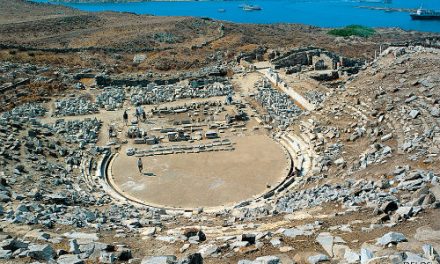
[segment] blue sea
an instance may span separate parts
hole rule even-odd
[[[389,12],[359,8],[360,6],[364,6],[417,9],[421,6],[428,9],[440,10],[440,0],[394,0],[390,3],[373,3],[366,0],[362,1],[338,0],[250,0],[248,1],[196,1],[174,2],[168,1],[124,3],[61,3],[61,4],[82,10],[95,12],[104,11],[132,12],[139,14],[150,14],[160,16],[188,16],[207,17],[215,19],[240,23],[256,23],[260,24],[283,23],[298,23],[323,27],[339,27],[354,24],[358,24],[373,27],[397,27],[402,29],[432,32],[440,32],[440,20],[434,21],[422,21],[412,20],[407,12]],[[259,5],[262,11],[243,11],[239,6],[244,4]],[[49,2],[46,0],[36,0],[36,2]],[[218,11],[224,8],[224,12]]]

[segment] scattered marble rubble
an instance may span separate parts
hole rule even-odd
[[[271,86],[270,82],[265,79],[264,78],[261,82],[256,84],[258,90],[254,96],[257,102],[259,102],[268,113],[268,117],[272,120],[270,121],[274,123],[278,126],[287,126],[292,124],[299,116],[303,111],[299,107],[295,105],[291,98],[287,95],[277,90]]]
[[[158,104],[164,102],[171,102],[179,99],[192,98],[205,98],[217,96],[224,96],[232,93],[232,85],[226,81],[224,82],[216,82],[204,84],[199,88],[197,82],[194,84],[181,84],[159,85],[152,83],[149,84],[145,87],[130,87],[128,94],[132,105]]]
[[[392,152],[392,148],[386,145],[378,143],[371,145],[369,149],[364,153],[362,154],[358,163],[353,165],[352,171],[358,170],[361,170],[374,163],[379,163],[383,162],[386,158],[391,156]]]
[[[13,119],[26,118],[30,118],[43,117],[47,113],[47,109],[41,104],[35,103],[27,103],[15,108],[8,112],[4,112],[2,115],[3,120],[4,119]]]
[[[353,231],[350,225],[333,226],[327,229],[320,221],[270,232],[246,232],[241,226],[243,234],[226,237],[207,235],[199,228],[178,233],[162,228],[162,223],[173,220],[175,216],[161,210],[112,204],[112,199],[102,190],[85,187],[83,180],[72,174],[72,170],[79,167],[84,155],[93,156],[107,151],[94,146],[101,124],[99,120],[91,119],[71,121],[59,120],[52,124],[42,124],[33,119],[46,114],[44,107],[25,105],[2,115],[0,133],[0,164],[5,166],[13,161],[21,161],[10,169],[0,169],[0,218],[10,223],[32,225],[40,224],[47,229],[60,225],[89,228],[99,230],[117,230],[115,237],[123,237],[138,233],[164,243],[182,243],[181,253],[197,248],[197,252],[180,259],[175,256],[147,256],[140,259],[133,258],[130,248],[124,245],[114,245],[101,242],[98,233],[71,233],[58,236],[41,230],[34,235],[39,242],[29,241],[25,238],[13,238],[0,233],[0,259],[9,259],[29,257],[37,261],[55,261],[59,263],[82,263],[98,259],[103,263],[127,262],[135,263],[203,263],[203,258],[219,258],[234,253],[240,254],[258,251],[266,244],[278,249],[283,253],[294,249],[285,245],[283,238],[313,237],[322,250],[303,257],[306,263],[329,261],[340,263],[429,262],[439,261],[438,248],[427,243],[420,245],[416,243],[418,251],[405,249],[405,243],[413,243],[411,238],[397,232],[389,232],[376,238],[372,245],[364,244],[358,249],[350,248],[338,233]],[[271,204],[258,207],[236,208],[216,215],[225,217],[230,216],[222,228],[237,226],[242,220],[250,224],[245,227],[254,230],[255,226],[251,221],[261,217],[272,216],[285,212],[289,213],[333,202],[342,204],[341,213],[354,211],[362,207],[374,209],[373,217],[364,221],[368,226],[361,227],[362,233],[385,227],[392,227],[401,222],[415,219],[423,210],[440,208],[440,189],[438,172],[415,169],[406,166],[399,166],[387,177],[374,181],[365,179],[357,181],[348,180],[340,184],[326,184],[312,188],[304,188],[298,192],[288,191]],[[433,142],[438,142],[438,125],[426,126],[430,120],[438,121],[438,104],[412,105],[422,101],[411,94],[404,103],[410,106],[400,110],[405,142],[397,147],[405,152],[411,153],[414,160],[432,158]],[[355,162],[354,170],[364,169],[374,163],[384,162],[396,152],[392,147],[392,140],[399,138],[397,129],[385,130],[378,124],[364,124],[360,122],[345,131],[350,134],[349,141],[355,141],[365,137],[371,139],[370,148]],[[326,139],[339,139],[342,130],[314,123],[300,131],[306,133],[314,150],[321,154],[317,160],[323,173],[333,163],[343,169],[347,161],[341,157],[344,147],[342,141],[332,142]],[[238,263],[282,263],[280,256],[262,256],[250,261],[244,256]],[[435,77],[416,81],[425,89],[432,90],[438,83]],[[51,244],[61,240],[68,241],[70,250],[55,250]],[[101,105],[111,104],[109,98],[121,96],[110,92],[102,96]],[[196,223],[205,216],[190,215],[190,219]],[[382,115],[372,110],[368,114],[380,119]],[[52,136],[60,134],[67,146]],[[30,178],[35,182],[32,186],[23,186]],[[80,150],[70,147],[69,144],[80,144]],[[406,52],[399,50],[396,55],[403,58]],[[23,158],[34,162],[27,165]],[[96,209],[104,205],[110,205],[106,208]],[[56,162],[51,157],[60,158]]]
[[[128,148],[126,154],[130,156],[134,155],[137,157],[155,156],[160,155],[183,154],[187,154],[204,152],[219,151],[233,151],[234,149],[233,145],[230,140],[226,139],[222,140],[215,140],[208,144],[183,145],[154,146],[150,149],[136,149]]]
[[[121,87],[104,87],[102,92],[96,96],[96,103],[98,107],[103,108],[108,111],[111,111],[122,108],[123,104],[125,100],[125,88]]]
[[[65,140],[69,143],[78,143],[80,148],[83,149],[87,144],[92,143],[96,143],[98,139],[98,136],[102,123],[101,121],[95,118],[87,118],[89,119],[77,120],[72,120],[66,121],[62,119],[58,119],[54,124],[50,125],[46,125],[42,126],[53,130],[57,134],[63,136]]]
[[[182,105],[172,106],[154,107],[156,108],[152,110],[153,114],[171,114],[184,113],[189,111],[193,111],[202,110],[202,111],[209,110],[212,108],[216,109],[215,112],[216,113],[223,111],[224,111],[223,104],[221,101],[202,101],[200,102],[196,102],[186,103]]]
[[[432,182],[436,183],[440,179],[432,172],[419,170],[411,173],[409,177],[403,177],[408,174],[403,170],[402,174],[395,175],[395,179],[389,181],[385,180],[385,182],[381,181],[376,182],[362,181],[355,182],[348,181],[344,184],[330,185],[324,185],[310,189],[292,193],[288,193],[284,196],[279,198],[276,206],[277,210],[290,213],[303,208],[315,206],[334,201],[342,202],[347,208],[354,207],[366,202],[372,206],[388,201],[398,200],[395,195],[400,191],[415,191]],[[429,196],[425,206],[434,205],[436,200]],[[397,187],[390,188],[390,183],[399,182]],[[418,206],[414,212],[414,215],[424,209]],[[423,204],[425,198],[421,199]]]
[[[53,116],[61,117],[64,116],[74,116],[91,114],[99,112],[97,105],[86,98],[81,96],[81,97],[66,98],[55,101],[54,105],[55,107],[53,114]]]
[[[326,97],[326,95],[318,91],[309,91],[304,94],[304,95],[308,100],[310,102],[315,105],[319,105],[319,104],[323,103]]]

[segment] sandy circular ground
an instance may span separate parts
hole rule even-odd
[[[185,208],[227,206],[269,191],[268,184],[274,187],[284,179],[288,172],[290,164],[288,156],[281,146],[265,135],[233,137],[231,141],[236,143],[234,151],[209,152],[189,154],[177,154],[162,156],[143,157],[144,172],[152,173],[156,176],[146,176],[139,173],[137,167],[137,157],[127,157],[123,148],[121,154],[116,157],[112,164],[112,172],[111,179],[117,190],[121,192],[127,197],[142,201],[147,204],[166,207]]]

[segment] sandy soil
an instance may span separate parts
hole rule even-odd
[[[136,164],[138,158],[126,156],[124,152],[116,158],[112,168],[115,184],[128,195],[142,200],[151,204],[157,204],[165,206],[190,208],[229,205],[262,193],[268,190],[267,185],[275,186],[286,176],[289,164],[283,148],[267,136],[259,135],[244,137],[238,137],[231,140],[236,143],[235,151],[209,152],[194,154],[178,154],[163,156],[143,157],[144,172],[152,172],[156,176],[144,176],[139,173]]]
[[[264,76],[261,73],[257,72],[250,72],[252,73],[248,73],[239,75],[234,75],[234,77],[232,81],[234,85],[234,88],[241,93],[247,96],[251,93],[255,93],[257,90],[254,86],[254,84]]]

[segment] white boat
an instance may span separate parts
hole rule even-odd
[[[253,5],[243,5],[242,8],[244,11],[260,11],[263,9],[259,6]]]

